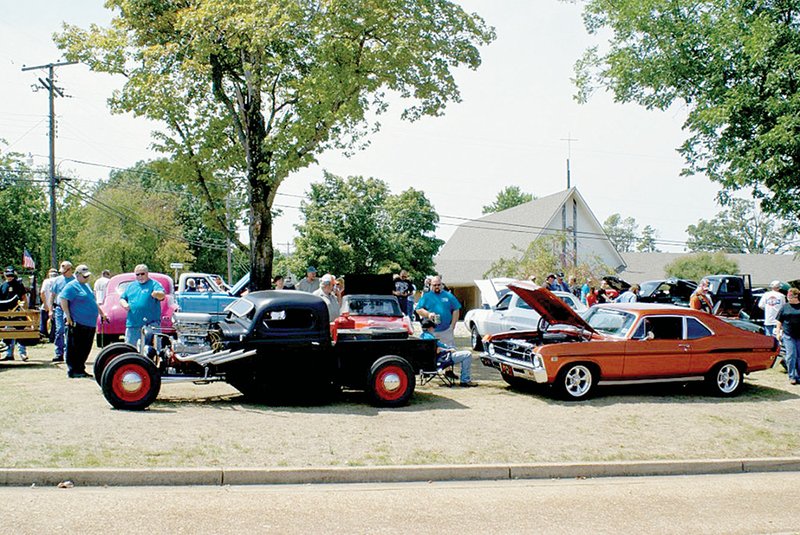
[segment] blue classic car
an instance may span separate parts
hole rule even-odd
[[[211,314],[215,322],[223,318],[225,307],[238,299],[247,288],[250,278],[248,272],[227,291],[221,288],[215,283],[212,275],[203,273],[185,273],[180,276],[176,297],[176,301],[180,312]]]

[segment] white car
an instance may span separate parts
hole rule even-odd
[[[471,333],[471,345],[474,350],[482,350],[482,340],[484,336],[515,330],[533,330],[537,328],[541,316],[515,293],[509,291],[505,281],[499,282],[495,279],[491,281],[475,281],[482,292],[482,297],[484,304],[482,308],[468,311],[464,318],[464,323]],[[555,291],[554,294],[580,314],[588,308],[579,299],[569,292]],[[491,303],[493,292],[500,298],[495,305]]]

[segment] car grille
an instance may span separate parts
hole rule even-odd
[[[494,342],[492,344],[495,354],[502,356],[506,358],[517,360],[533,364],[533,354],[534,344],[519,340],[507,339]]]

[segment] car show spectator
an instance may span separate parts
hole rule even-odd
[[[141,338],[141,329],[147,325],[157,326],[161,324],[161,302],[166,296],[164,289],[161,284],[149,277],[149,269],[144,263],[135,267],[134,272],[136,280],[127,285],[120,299],[120,306],[127,311],[125,335],[126,343],[136,346]]]
[[[436,324],[435,331],[436,337],[447,345],[455,346],[454,330],[459,317],[461,305],[452,293],[443,289],[443,285],[441,277],[437,275],[431,279],[431,290],[423,294],[417,304],[416,310],[420,317],[430,319]]]
[[[471,369],[472,359],[471,352],[467,350],[456,351],[455,347],[443,343],[434,333],[436,323],[426,318],[421,321],[422,332],[420,339],[430,339],[437,340],[437,364],[441,366],[448,360],[454,364],[460,364],[460,370],[459,385],[463,387],[474,387],[479,385],[471,380]]]
[[[634,303],[638,301],[638,296],[640,289],[639,284],[632,284],[630,288],[621,294],[619,296],[616,300],[616,302],[621,303]]]
[[[800,363],[798,357],[800,353],[800,291],[796,288],[790,288],[787,295],[787,303],[782,306],[776,317],[778,323],[775,330],[775,336],[781,339],[785,352],[785,362],[790,382],[793,386],[800,383]]]
[[[401,310],[406,315],[408,311],[408,302],[409,296],[413,294],[413,286],[408,273],[404,268],[394,280],[394,289],[392,293],[397,297]]]
[[[766,333],[772,337],[778,323],[777,316],[779,312],[786,303],[786,297],[779,291],[781,287],[781,281],[775,280],[770,283],[770,290],[763,294],[758,303],[758,307],[764,311],[764,325]]]
[[[54,337],[54,355],[53,362],[64,362],[66,351],[66,327],[63,312],[59,303],[59,293],[71,282],[75,279],[73,272],[73,264],[69,261],[63,261],[60,265],[60,274],[55,280],[52,285],[52,290],[50,298],[50,307],[53,313],[55,334]]]
[[[591,279],[587,278],[585,283],[581,286],[580,293],[580,297],[582,302],[588,306],[590,306],[588,302],[588,298],[589,294],[593,292],[593,288],[591,284]]]
[[[186,286],[184,290],[184,292],[196,292],[198,291],[197,286],[197,284],[194,278],[190,278],[186,279]]]
[[[284,283],[285,285],[284,277],[281,275],[276,275],[272,280],[272,285],[273,289],[277,290],[281,290],[284,289]]]
[[[50,298],[52,291],[52,286],[55,280],[58,276],[58,272],[55,268],[51,268],[48,272],[48,277],[42,283],[39,293],[41,302],[40,309],[40,333],[44,336],[48,338],[49,342],[53,342],[55,334],[54,324],[52,310],[50,307]]]
[[[576,275],[569,278],[569,284],[570,292],[576,297],[581,298],[581,286],[578,284]]]
[[[332,321],[336,319],[340,314],[340,297],[334,292],[335,278],[329,274],[325,274],[319,281],[320,287],[312,293],[322,298],[326,303],[329,314],[329,320]]]
[[[102,317],[103,322],[107,319],[98,306],[96,295],[87,283],[91,274],[88,266],[81,264],[75,268],[75,278],[59,293],[59,302],[62,309],[67,327],[67,349],[66,354],[67,374],[69,378],[79,378],[90,377],[85,368],[86,361],[92,348],[98,315]]]
[[[556,291],[562,289],[556,285],[556,275],[553,273],[547,275],[545,282],[544,287],[551,291]]]
[[[20,304],[24,305],[27,292],[23,284],[19,279],[16,271],[14,267],[9,265],[5,268],[4,275],[5,281],[0,287],[0,303],[2,303],[0,310],[12,310]],[[14,350],[15,346],[19,347],[18,353],[21,360],[27,361],[27,347],[14,339],[5,339],[6,351],[5,357],[1,360],[14,360]]]
[[[296,289],[309,293],[313,293],[320,288],[320,282],[317,278],[317,271],[315,267],[309,266],[306,271],[306,276],[296,284]]]
[[[97,304],[98,303],[102,303],[104,300],[107,286],[111,276],[111,271],[106,269],[102,271],[101,276],[94,282],[93,288]]]
[[[709,288],[709,280],[704,278],[701,281],[697,288],[691,295],[689,304],[690,308],[711,313],[713,312],[713,301],[710,295]]]
[[[571,291],[569,286],[564,279],[564,274],[560,271],[556,276],[556,283],[555,281],[557,291],[561,291],[569,293]]]

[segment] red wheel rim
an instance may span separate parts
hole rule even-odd
[[[127,402],[135,402],[144,398],[149,391],[151,384],[150,375],[144,367],[138,364],[126,364],[115,370],[112,382],[112,388],[115,395],[121,400]]]
[[[402,398],[406,391],[408,386],[408,378],[402,367],[394,365],[389,365],[379,371],[374,381],[375,391],[379,398],[386,401],[394,401]]]

